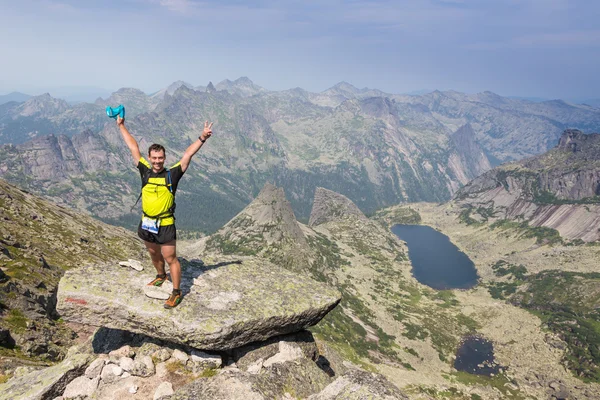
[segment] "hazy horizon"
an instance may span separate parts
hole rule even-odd
[[[220,1],[170,0],[108,0],[104,2],[65,0],[23,0],[18,2],[1,0],[0,32],[7,40],[0,41],[0,51],[7,57],[0,80],[0,93],[20,92],[35,95],[67,87],[93,87],[110,93],[122,87],[135,87],[147,93],[155,92],[180,79],[197,86],[247,76],[258,85],[274,91],[300,87],[312,92],[321,92],[341,81],[390,93],[405,93],[433,89],[476,93],[488,90],[503,96],[571,100],[595,99],[600,97],[600,84],[596,69],[600,62],[600,32],[595,17],[600,14],[600,3],[589,0],[534,0],[482,2],[477,0],[371,1],[330,0],[321,2],[279,2],[264,0],[248,3],[237,0]]]

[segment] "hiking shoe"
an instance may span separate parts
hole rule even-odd
[[[176,307],[181,301],[182,297],[181,292],[177,293],[171,293],[170,297],[167,300],[164,304],[164,308],[169,309]]]
[[[159,287],[168,279],[166,274],[163,276],[157,275],[155,279],[148,283],[147,286],[154,286]]]

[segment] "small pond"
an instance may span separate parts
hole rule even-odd
[[[499,373],[501,366],[494,361],[493,343],[479,336],[467,336],[462,341],[456,355],[454,366],[457,370],[473,374],[491,376]]]

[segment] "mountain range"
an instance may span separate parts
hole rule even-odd
[[[215,134],[194,160],[178,194],[178,210],[182,229],[213,232],[228,221],[258,194],[266,181],[285,188],[298,219],[307,222],[316,187],[321,186],[345,195],[354,201],[363,212],[371,213],[381,207],[405,201],[446,201],[463,185],[497,164],[541,153],[554,146],[565,127],[594,131],[600,130],[600,110],[589,106],[550,101],[538,103],[506,98],[487,92],[471,95],[451,91],[412,96],[390,94],[374,89],[359,89],[344,81],[321,93],[312,93],[299,88],[276,92],[265,90],[246,78],[198,87],[179,81],[150,96],[137,89],[122,88],[106,99],[72,105],[47,95],[33,97],[22,103],[12,102],[0,106],[0,142],[5,156],[0,162],[0,176],[27,189],[86,211],[106,220],[131,226],[138,217],[129,212],[139,189],[137,174],[130,162],[130,156],[113,121],[105,117],[104,106],[124,104],[127,110],[127,124],[143,150],[154,141],[167,146],[167,163],[176,162],[185,149],[200,133],[205,120],[214,121]]]

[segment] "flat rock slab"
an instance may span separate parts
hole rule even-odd
[[[147,297],[145,293],[146,284],[155,276],[108,264],[93,265],[67,271],[59,284],[57,310],[65,320],[116,329],[121,329],[206,350],[225,350],[234,348],[256,341],[261,341],[277,335],[295,332],[315,324],[339,303],[341,296],[336,290],[314,280],[280,268],[261,259],[221,257],[217,259],[204,258],[204,264],[181,260],[183,301],[174,309],[163,309],[163,301]]]

